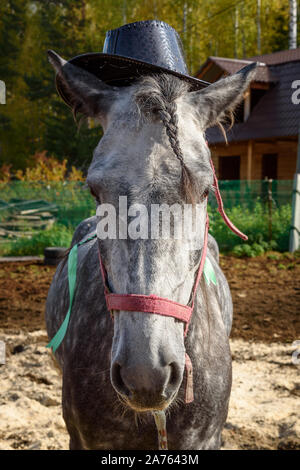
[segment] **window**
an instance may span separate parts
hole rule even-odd
[[[278,158],[277,154],[263,154],[262,157],[262,179],[269,178],[267,179],[272,179],[276,180],[277,178],[277,162]]]
[[[234,121],[236,124],[246,122],[253,110],[256,105],[266,93],[268,90],[266,89],[252,88],[245,93],[243,101],[236,107],[234,114],[235,118]]]
[[[224,180],[239,180],[240,178],[240,156],[220,156],[219,159],[219,179]]]
[[[268,90],[264,89],[258,89],[252,88],[251,91],[251,113],[253,109],[263,96],[265,95]]]

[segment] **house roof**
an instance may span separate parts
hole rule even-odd
[[[197,76],[201,75],[204,70],[209,63],[212,63],[216,65],[223,71],[227,74],[232,74],[237,72],[243,67],[253,62],[253,60],[249,60],[229,59],[227,58],[210,56],[204,65],[200,69],[197,74]],[[266,64],[261,62],[257,60],[259,64],[257,68],[256,78],[255,82],[264,82],[268,83],[277,81],[276,79],[272,74],[270,70]]]
[[[295,48],[297,49],[291,49],[263,55],[254,56],[248,59],[250,61],[258,61],[263,62],[268,65],[272,65],[285,63],[288,62],[299,61],[300,59],[300,48]]]
[[[255,139],[288,137],[297,136],[299,131],[300,117],[300,105],[294,104],[292,100],[292,96],[296,89],[292,88],[292,83],[296,80],[300,80],[300,48],[297,49],[253,57],[249,60],[245,60],[227,59],[215,57],[210,57],[203,67],[207,66],[210,61],[229,74],[234,73],[244,66],[253,61],[265,62],[258,67],[258,75],[254,82],[261,81],[270,82],[271,86],[254,107],[247,121],[242,123],[235,124],[231,130],[227,132],[227,136],[228,142],[234,142]],[[224,143],[224,138],[219,128],[215,127],[207,130],[207,138],[210,144]]]

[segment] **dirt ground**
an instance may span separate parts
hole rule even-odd
[[[266,256],[249,259],[242,259],[226,256],[221,256],[221,265],[230,284],[234,306],[234,318],[231,342],[233,361],[233,385],[228,419],[223,434],[223,449],[300,449],[300,413],[299,399],[300,391],[299,364],[292,363],[292,354],[297,347],[291,344],[300,337],[299,319],[300,301],[300,258],[289,254],[281,255],[272,253]],[[5,341],[7,350],[6,365],[0,365],[0,449],[68,449],[68,439],[61,413],[61,379],[45,347],[47,340],[44,321],[44,306],[47,293],[55,268],[42,265],[42,263],[0,263],[0,340]]]

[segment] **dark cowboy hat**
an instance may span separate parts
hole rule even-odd
[[[69,60],[71,64],[84,69],[93,74],[107,84],[115,86],[125,86],[130,84],[132,80],[144,75],[152,73],[167,73],[177,76],[191,85],[190,92],[206,87],[209,83],[190,76],[184,58],[182,43],[177,32],[165,22],[153,20],[149,20],[128,24],[107,32],[102,53],[88,53],[77,56]],[[70,105],[70,100],[68,96],[68,92],[58,75],[56,81],[57,91],[66,103]]]

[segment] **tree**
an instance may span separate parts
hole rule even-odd
[[[44,150],[60,159],[67,158],[70,163],[83,167],[87,165],[93,150],[101,135],[101,129],[84,124],[78,132],[69,109],[58,96],[54,84],[54,73],[46,58],[46,49],[53,49],[67,59],[82,53],[102,51],[106,30],[118,28],[121,24],[148,19],[157,19],[167,22],[177,30],[182,39],[188,67],[191,74],[195,74],[209,55],[242,58],[258,55],[260,47],[262,54],[288,48],[289,26],[289,2],[280,0],[258,1],[254,0],[182,0],[78,0],[7,0],[0,3],[0,78],[6,82],[7,92],[7,105],[0,107],[0,163],[12,164],[15,169],[24,167],[30,163],[31,156]],[[256,20],[258,3],[260,7],[259,24]]]

